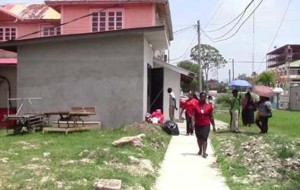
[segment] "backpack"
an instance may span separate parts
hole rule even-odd
[[[165,122],[162,127],[163,131],[165,131],[167,134],[172,135],[179,135],[180,133],[179,134],[179,129],[177,123],[169,120]]]

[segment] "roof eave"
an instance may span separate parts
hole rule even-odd
[[[147,39],[152,45],[154,50],[158,50],[167,48],[167,42],[161,42],[160,40],[164,40],[168,41],[165,35],[165,30],[163,26],[156,26],[154,27],[148,27],[129,29],[125,29],[112,31],[100,32],[91,33],[77,34],[54,36],[46,37],[34,38],[19,40],[12,40],[0,43],[0,49],[6,50],[8,51],[17,52],[18,48],[19,45],[34,44],[40,43],[51,42],[66,40],[81,39],[89,39],[93,37],[107,37],[123,35],[138,34],[144,34]]]
[[[1,7],[0,6],[0,11],[3,12],[3,13],[13,17],[19,20],[23,21],[23,18],[18,16],[19,15],[16,15],[12,13]]]

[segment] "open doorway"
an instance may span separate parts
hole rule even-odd
[[[163,74],[163,68],[155,68],[151,70],[151,88],[150,103],[150,107],[147,109],[150,110],[150,114],[151,113],[157,109],[159,109],[163,112]]]

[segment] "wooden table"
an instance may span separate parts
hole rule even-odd
[[[67,126],[69,129],[70,125],[70,122],[73,123],[73,127],[79,126],[78,125],[78,121],[82,122],[83,127],[84,125],[84,120],[80,117],[87,117],[93,115],[95,115],[96,114],[92,112],[80,111],[75,111],[77,112],[71,111],[52,111],[50,112],[45,112],[44,114],[48,119],[48,123],[49,125],[49,120],[50,116],[55,115],[59,116],[59,118],[57,122],[58,123],[58,127],[60,127],[60,123],[63,121],[67,122]]]

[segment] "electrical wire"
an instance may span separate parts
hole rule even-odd
[[[224,2],[224,0],[221,1],[221,2],[215,11],[212,16],[208,21],[205,26],[204,29],[206,29],[206,28],[210,23],[213,19],[223,4]]]
[[[224,37],[232,31],[233,31],[233,30],[239,23],[242,19],[245,14],[245,12],[244,12],[235,24],[224,34],[223,35],[216,38],[213,40],[217,40],[220,39]]]
[[[169,60],[171,61],[175,61],[182,58],[183,57],[184,57],[189,50],[192,45],[195,41],[197,36],[197,33],[196,33],[190,44],[189,44],[184,53],[180,56],[176,58],[172,59]]]
[[[66,25],[79,20],[93,15],[95,13],[100,13],[106,11],[104,10],[115,8],[123,4],[127,3],[132,0],[127,0],[122,2],[121,2],[111,7],[103,8],[99,11],[90,13],[74,19],[64,23],[62,23],[58,25],[51,27],[47,28],[50,29],[58,28],[58,27]],[[17,40],[18,40],[32,35],[37,34],[45,30],[39,30],[34,32],[18,37]]]
[[[195,25],[194,25],[184,28],[178,30],[173,32],[173,34],[177,34],[190,30],[190,29],[195,27]]]
[[[274,42],[278,35],[284,20],[285,20],[286,14],[291,3],[291,0],[289,0],[288,4],[285,10],[282,18],[276,32],[274,37],[273,38],[267,51],[268,52],[272,46]],[[264,56],[262,60],[265,60],[266,58],[266,56]],[[261,63],[258,70],[261,68],[262,64]]]
[[[237,34],[240,29],[244,24],[252,15],[259,7],[262,3],[264,0],[261,0],[257,6],[255,8],[242,23],[239,27],[232,35],[228,37],[223,39],[215,40],[215,42],[218,42],[225,41],[232,38],[233,37]],[[217,39],[219,38],[214,38]]]
[[[254,1],[255,0],[251,0],[251,1],[242,12],[231,21],[228,23],[224,25],[223,26],[213,30],[210,30],[206,31],[207,33],[214,32],[218,31],[226,27],[232,23],[236,20],[239,19],[238,23],[240,21],[243,16],[246,12],[247,10]]]
[[[215,42],[217,42],[210,36],[200,27],[200,29],[202,32],[210,41]]]

